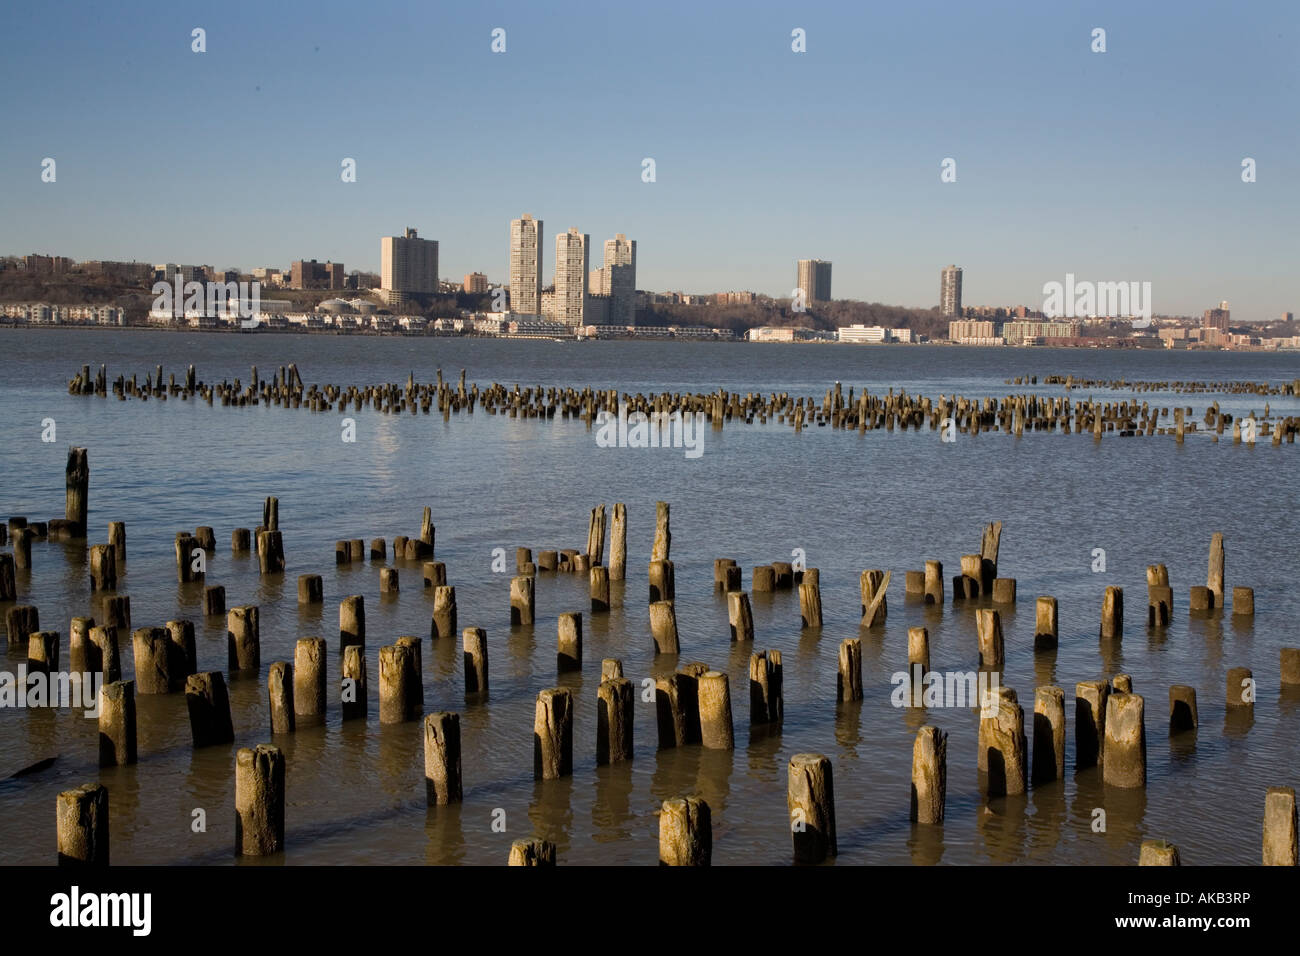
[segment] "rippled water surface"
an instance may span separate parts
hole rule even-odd
[[[833,761],[840,850],[836,863],[1133,863],[1143,837],[1179,843],[1184,863],[1258,863],[1265,787],[1295,784],[1300,698],[1278,686],[1279,647],[1297,645],[1296,446],[1189,439],[986,433],[943,444],[931,430],[865,432],[738,423],[704,433],[704,454],[690,461],[680,449],[600,449],[583,421],[463,413],[450,417],[356,411],[356,443],[340,441],[340,413],[67,395],[66,383],[85,362],[142,379],[159,362],[179,379],[190,361],[203,381],[270,376],[295,361],[305,382],[353,384],[455,379],[464,367],[469,382],[682,391],[788,392],[820,398],[831,385],[972,397],[1064,393],[1057,387],[1004,385],[1010,376],[1064,374],[1094,379],[1291,381],[1300,376],[1300,355],[603,342],[590,343],[50,330],[0,332],[0,512],[40,520],[62,516],[67,446],[90,449],[90,543],[106,542],[108,521],[126,521],[129,559],[119,592],[131,595],[133,628],[185,617],[196,623],[200,670],[226,668],[225,620],[202,617],[202,586],[175,582],[174,532],[211,524],[219,542],[206,582],[225,585],[228,604],[261,607],[262,673],[230,684],[237,745],[193,751],[183,695],[138,696],[139,764],[98,770],[95,721],[69,711],[0,710],[0,863],[54,863],[56,793],[98,778],[109,788],[114,863],[232,862],[234,749],[271,741],[265,671],[304,635],[327,638],[332,701],[326,725],[273,737],[287,757],[287,863],[503,863],[512,840],[535,835],[557,841],[561,863],[655,863],[658,807],[669,796],[699,792],[713,809],[715,864],[789,862],[785,767],[792,753],[818,751]],[[1002,614],[1008,661],[1003,675],[1031,716],[1035,685],[1066,688],[1067,779],[985,807],[976,767],[976,710],[894,708],[890,675],[906,667],[908,626],[928,627],[934,670],[973,670],[978,664],[973,604],[928,607],[903,599],[903,573],[938,558],[950,577],[991,520],[1003,521],[999,574],[1017,578],[1020,604]],[[736,750],[656,750],[655,706],[637,697],[633,762],[596,768],[596,695],[602,657],[619,657],[635,685],[694,659],[730,674]],[[398,561],[401,595],[380,598],[378,564],[333,565],[336,539],[417,535],[423,506],[433,507],[437,553],[458,593],[459,624],[487,630],[492,687],[487,701],[466,702],[459,642],[428,640],[432,593],[422,589],[419,564]],[[461,713],[465,799],[459,807],[425,808],[421,725],[378,723],[377,649],[404,634],[423,635],[424,709]],[[585,575],[539,574],[535,626],[510,627],[509,574],[493,573],[493,550],[584,548],[590,507],[627,504],[628,581],[613,586],[613,612],[591,616]],[[1104,789],[1095,770],[1074,774],[1074,683],[1123,672],[1145,698],[1149,785],[1143,793]],[[712,560],[730,556],[744,568],[789,559],[797,548],[820,570],[825,627],[801,633],[797,593],[754,594],[754,646],[730,643],[725,600],[712,591]],[[66,644],[70,617],[93,614],[84,543],[35,542],[32,571],[18,573],[19,595]],[[645,582],[657,499],[670,502],[681,660],[653,655]],[[575,692],[574,776],[538,784],[532,778],[532,717],[537,691],[559,684]],[[338,709],[337,602],[351,593],[366,596],[370,717],[343,724]],[[947,822],[916,829],[907,820],[914,731],[928,721],[949,732]],[[1189,616],[1188,587],[1204,583],[1211,532],[1226,536],[1227,584],[1255,587],[1256,616]],[[748,655],[769,647],[784,654],[785,719],[779,733],[749,729]],[[259,524],[264,496],[278,495],[287,573],[262,580],[255,558],[230,553],[230,530]],[[1300,414],[1294,397],[1138,394],[1138,400],[1247,413]],[[1166,563],[1176,599],[1172,626],[1159,634],[1145,628],[1145,565]],[[865,567],[893,571],[884,626],[860,630],[858,576]],[[836,706],[837,648],[844,637],[862,638],[864,701]],[[584,611],[584,668],[556,678],[556,616]],[[1035,596],[1059,598],[1061,646],[1055,656],[1033,653]],[[1224,708],[1226,671],[1252,667],[1259,689],[1252,717],[1228,717]],[[1199,732],[1168,738],[1169,685],[1197,687]],[[1126,588],[1125,637],[1115,646],[1097,640],[1105,586]],[[325,604],[299,608],[296,575],[323,574]],[[9,774],[54,755],[50,768],[10,781]],[[56,420],[57,442],[39,440],[44,418]],[[1114,402],[1132,391],[1074,390]],[[124,678],[133,676],[129,639],[121,641]],[[194,810],[206,811],[207,832],[193,832]],[[1093,831],[1096,807],[1106,809],[1106,832]]]

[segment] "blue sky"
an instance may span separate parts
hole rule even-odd
[[[527,211],[545,221],[548,282],[556,233],[578,225],[598,249],[618,231],[638,241],[638,288],[705,292],[739,288],[788,296],[799,257],[831,259],[835,296],[925,307],[937,304],[940,268],[952,261],[964,267],[966,304],[1042,303],[1042,285],[1072,272],[1080,279],[1151,281],[1156,313],[1196,313],[1227,298],[1237,320],[1300,310],[1295,267],[1300,186],[1300,4],[1278,3],[578,3],[318,3],[10,4],[0,36],[5,131],[0,140],[0,253],[286,267],[293,258],[341,259],[348,268],[378,269],[380,238],[411,226],[439,242],[443,277],[484,270],[494,283],[507,279],[509,220]],[[340,181],[342,158],[357,160],[357,183]],[[943,158],[956,159],[957,182],[939,182]],[[41,183],[42,158],[57,160],[57,182]],[[207,53],[191,52],[192,28],[206,29]],[[1107,53],[1090,51],[1092,28],[1105,28]],[[791,52],[791,29],[806,30],[807,53]],[[1257,182],[1241,182],[1242,158],[1256,159]],[[641,182],[642,158],[655,158],[657,182]],[[494,27],[506,29],[506,53],[489,50]]]

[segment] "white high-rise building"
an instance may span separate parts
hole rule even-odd
[[[510,273],[510,311],[527,314],[541,314],[541,302],[543,255],[541,239],[543,222],[526,214],[511,222]]]
[[[590,236],[570,227],[567,233],[558,234],[556,240],[555,296],[556,320],[570,326],[585,326],[585,308],[589,287],[589,277],[588,273]]]
[[[604,262],[602,290],[610,296],[610,307],[609,324],[629,327],[635,322],[636,242],[628,239],[624,234],[617,234],[615,238],[606,241],[604,247]]]
[[[381,242],[381,293],[390,304],[400,304],[411,300],[416,295],[438,292],[438,242],[419,238],[414,228],[406,228],[404,237],[382,237]]]
[[[952,264],[942,270],[941,277],[941,294],[940,309],[943,314],[960,317],[962,309],[962,269]]]

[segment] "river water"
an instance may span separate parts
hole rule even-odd
[[[1300,697],[1278,685],[1279,647],[1297,645],[1296,446],[1147,438],[985,433],[944,444],[929,430],[849,432],[770,423],[707,429],[699,458],[677,449],[602,448],[581,420],[356,411],[356,442],[341,441],[340,413],[67,395],[67,382],[84,363],[142,379],[159,362],[179,379],[190,361],[207,382],[261,375],[294,361],[305,382],[359,384],[456,378],[464,367],[468,382],[684,391],[790,392],[820,399],[829,386],[983,397],[1063,389],[1003,384],[1011,376],[1060,374],[1093,379],[1290,381],[1300,376],[1296,354],[427,339],[85,330],[0,331],[0,513],[40,520],[62,516],[67,446],[90,449],[90,543],[106,542],[108,521],[126,521],[129,559],[118,590],[131,596],[133,628],[183,617],[195,621],[200,671],[226,669],[225,618],[204,619],[201,586],[176,583],[173,534],[210,524],[218,536],[206,583],[225,585],[228,604],[261,607],[262,673],[230,683],[236,745],[192,750],[184,695],[138,696],[139,764],[99,770],[95,722],[74,711],[0,709],[0,864],[55,862],[55,794],[95,779],[109,788],[114,863],[233,863],[234,749],[269,741],[287,757],[287,851],[270,863],[503,864],[515,838],[555,840],[560,864],[655,864],[658,808],[667,797],[698,792],[713,808],[714,864],[782,864],[791,861],[785,771],[791,754],[816,751],[833,761],[839,849],[835,863],[1133,863],[1144,837],[1177,842],[1184,863],[1258,863],[1265,788],[1295,784]],[[1066,688],[1066,778],[1016,798],[984,799],[976,767],[977,710],[893,707],[891,675],[906,668],[908,626],[928,627],[935,671],[976,669],[975,603],[929,607],[903,599],[903,573],[938,558],[950,579],[992,520],[1003,521],[999,574],[1018,579],[1019,606],[1001,611],[1008,658],[1001,682],[1017,690],[1031,735],[1034,687],[1054,683]],[[618,657],[635,685],[694,659],[730,674],[736,750],[656,750],[655,704],[637,698],[632,762],[596,768],[596,694],[602,657]],[[466,702],[459,642],[428,640],[432,593],[422,590],[419,563],[398,562],[402,593],[380,599],[377,564],[333,565],[336,539],[418,535],[423,506],[433,507],[437,553],[458,593],[459,625],[488,631],[491,696]],[[591,616],[585,575],[539,574],[535,626],[510,627],[508,574],[493,571],[493,549],[534,548],[585,548],[588,510],[600,502],[628,507],[628,581],[614,585],[611,614]],[[421,725],[378,723],[377,649],[404,634],[423,635],[424,710],[458,710],[463,734],[464,804],[426,808]],[[1146,699],[1147,789],[1119,792],[1074,767],[1074,684],[1123,672]],[[712,592],[712,560],[730,556],[743,568],[790,559],[797,548],[820,570],[825,627],[801,633],[797,592],[753,595],[754,645],[730,643],[725,599]],[[329,647],[330,711],[326,725],[271,737],[265,672],[304,636],[325,636]],[[34,541],[32,571],[18,573],[19,600],[39,606],[42,628],[60,631],[65,663],[69,618],[93,614],[84,544]],[[670,501],[681,658],[655,657],[649,631],[646,576],[657,500]],[[538,691],[567,685],[576,695],[573,777],[534,783],[531,722]],[[914,828],[908,818],[911,753],[917,727],[929,721],[949,733],[946,823]],[[365,595],[370,717],[343,724],[338,707],[337,602]],[[1226,537],[1227,584],[1255,587],[1255,617],[1188,615],[1188,587],[1205,582],[1210,534]],[[784,655],[785,718],[779,733],[749,730],[748,655],[771,647]],[[287,566],[282,578],[261,579],[255,557],[230,554],[230,530],[258,525],[264,496],[278,495]],[[1165,562],[1175,595],[1173,623],[1161,633],[1145,628],[1145,566]],[[864,567],[892,570],[886,625],[860,631],[858,577]],[[846,636],[862,638],[864,701],[836,705],[837,647]],[[584,611],[583,671],[556,677],[556,616]],[[1168,737],[1169,685],[1195,686],[1201,724],[1196,734]],[[1055,656],[1033,652],[1034,598],[1059,598],[1061,644]],[[1261,396],[1139,394],[1152,403],[1263,413]],[[1102,594],[1109,584],[1126,588],[1125,636],[1118,646],[1098,642]],[[1251,719],[1225,713],[1225,672],[1249,666],[1259,687]],[[323,574],[325,604],[299,608],[296,575]],[[1272,414],[1300,414],[1295,397],[1270,397]],[[1128,398],[1131,390],[1074,390],[1073,397]],[[8,781],[8,775],[50,756],[50,768]],[[120,634],[124,678],[133,676],[129,637]],[[42,420],[53,418],[57,441],[42,442]]]

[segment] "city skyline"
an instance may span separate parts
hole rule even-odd
[[[138,7],[105,24],[72,13],[58,32],[20,11],[0,41],[0,66],[8,78],[43,76],[11,110],[0,161],[0,249],[16,255],[42,251],[82,259],[200,262],[244,268],[313,258],[378,273],[373,239],[408,221],[442,243],[441,272],[453,276],[482,271],[499,284],[509,275],[498,225],[531,208],[538,218],[580,223],[588,235],[632,234],[652,253],[637,268],[642,289],[741,290],[788,297],[788,263],[813,251],[838,264],[836,296],[915,307],[935,306],[934,268],[957,261],[970,273],[963,297],[972,302],[1037,304],[1044,284],[1071,272],[1095,281],[1151,281],[1156,313],[1195,315],[1225,297],[1243,319],[1265,319],[1295,308],[1289,211],[1300,205],[1298,133],[1276,118],[1296,75],[1285,27],[1300,20],[1294,8],[1274,3],[1245,18],[1218,4],[1192,4],[1181,19],[1105,3],[1084,13],[1016,5],[994,10],[859,10],[846,5],[799,10],[759,4],[745,16],[669,3],[651,24],[624,10],[591,17],[569,3],[544,11],[508,6],[493,13],[409,10],[401,37],[387,36],[340,3],[257,11],[259,30],[243,29],[243,16],[205,23],[203,10]],[[548,110],[539,90],[559,81],[567,56],[582,49],[586,71],[653,76],[643,92],[592,86],[573,115]],[[435,91],[438,121],[417,119],[384,70],[338,70],[341,56],[354,63],[400,62],[412,82]],[[307,92],[373,121],[357,132],[337,137],[289,108]],[[241,115],[241,137],[264,144],[255,151],[200,150],[218,104]],[[1242,65],[1212,76],[1186,65],[1212,58]],[[643,40],[630,52],[606,41],[629,30]],[[506,53],[491,53],[491,29],[507,30]],[[111,106],[143,95],[150,108],[129,112]],[[206,52],[190,50],[193,27],[206,28]],[[1096,27],[1107,29],[1107,52],[1089,49]],[[43,158],[57,160],[57,181],[41,181]],[[806,53],[792,52],[790,33],[806,30]],[[437,59],[427,57],[427,37],[446,39]],[[1242,182],[1246,157],[1258,163],[1256,182]],[[175,151],[157,148],[160,116]],[[355,161],[356,182],[341,181],[340,164]],[[956,181],[940,181],[947,158],[955,159]],[[962,109],[945,109],[955,90],[965,91]],[[483,150],[479,142],[510,142],[510,149]],[[737,122],[718,122],[717,103]]]

